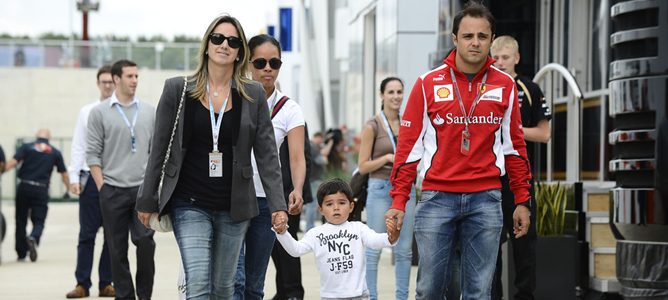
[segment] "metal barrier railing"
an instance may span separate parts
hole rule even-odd
[[[567,82],[570,91],[572,95],[566,103],[568,111],[567,134],[566,149],[569,154],[566,158],[566,180],[573,182],[580,181],[580,172],[581,138],[581,117],[580,106],[583,99],[581,90],[574,77],[565,67],[557,63],[550,63],[541,67],[532,80],[537,83],[544,79],[549,74],[556,73]],[[547,165],[547,181],[553,181],[553,140],[547,142],[547,157],[546,161]],[[554,111],[554,103],[553,98],[555,94],[553,90],[554,86],[552,77],[547,78],[547,84],[545,90],[546,98],[551,110]]]
[[[129,42],[100,40],[94,41],[62,40],[34,40],[0,39],[0,67],[45,67],[68,68],[98,68],[103,65],[112,63],[120,59],[129,59],[135,62],[142,68],[158,70],[193,70],[197,63],[197,53],[199,49],[199,43],[149,42]]]

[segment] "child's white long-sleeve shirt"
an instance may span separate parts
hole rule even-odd
[[[309,230],[300,241],[296,241],[289,233],[277,234],[277,238],[285,250],[293,257],[298,257],[310,252],[314,252],[318,270],[320,274],[320,287],[321,297],[332,298],[343,298],[360,296],[367,290],[366,281],[365,247],[376,249],[393,246],[389,242],[387,233],[377,233],[361,222],[346,222],[339,225],[335,225],[327,223]]]

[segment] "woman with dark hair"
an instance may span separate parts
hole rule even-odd
[[[289,217],[289,232],[295,236],[299,227],[299,215],[303,201],[302,195],[306,174],[306,164],[304,152],[305,136],[305,123],[301,108],[295,100],[289,98],[276,88],[276,81],[282,64],[280,45],[278,41],[269,35],[263,34],[251,38],[248,43],[251,64],[249,69],[253,80],[261,83],[267,98],[263,104],[269,108],[276,146],[282,153],[279,154],[285,166],[289,165],[289,174],[284,173],[283,182],[290,181],[293,187],[287,198]],[[268,192],[263,188],[257,164],[253,160],[255,190],[260,211],[259,215],[251,219],[249,228],[245,236],[245,247],[242,249],[237,268],[234,299],[263,299],[265,277],[270,256],[274,258],[277,271],[276,285],[277,289],[277,299],[290,298],[303,298],[304,292],[301,282],[300,259],[289,256],[282,248],[274,249],[281,245],[274,245],[275,235],[271,228],[271,215],[267,202]],[[289,158],[287,162],[283,159],[287,154]],[[285,140],[287,147],[281,146]]]
[[[243,29],[236,19],[227,14],[213,19],[204,35],[198,56],[199,64],[194,75],[187,78],[174,78],[167,80],[157,109],[155,132],[144,181],[140,189],[136,206],[140,220],[147,228],[152,214],[171,218],[185,273],[187,299],[231,299],[234,291],[234,276],[238,257],[249,222],[259,211],[253,183],[253,169],[251,163],[251,148],[257,161],[273,224],[277,226],[286,226],[287,218],[277,152],[268,109],[265,103],[265,94],[261,87],[245,77],[249,54]]]
[[[386,231],[384,214],[390,208],[392,201],[389,192],[391,188],[390,175],[393,165],[397,138],[399,133],[400,123],[399,113],[403,100],[403,83],[398,77],[387,77],[380,84],[380,95],[382,102],[381,113],[368,121],[363,129],[358,163],[359,173],[369,175],[366,206],[367,214],[367,225],[372,229],[381,233]],[[413,220],[415,204],[415,190],[411,194],[411,201],[407,202],[406,210],[399,240],[393,250],[395,257],[396,299],[407,299],[409,286],[412,257],[413,225]],[[381,251],[369,248],[366,251],[366,262],[367,268],[366,275],[367,285],[369,289],[370,299],[377,299],[377,277],[378,267]]]
[[[325,179],[338,178],[348,180],[351,176],[348,170],[348,165],[345,151],[346,145],[346,141],[342,130],[337,128],[332,128],[326,131],[324,146],[321,150],[321,154],[326,158],[327,162],[325,170]]]

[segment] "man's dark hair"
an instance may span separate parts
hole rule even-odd
[[[281,50],[280,43],[273,37],[266,34],[262,34],[254,36],[250,39],[248,43],[248,47],[250,52],[250,56],[253,56],[254,52],[255,49],[261,45],[267,42],[268,42],[275,46],[278,50],[279,58],[281,58]]]
[[[318,205],[321,207],[325,196],[335,194],[340,192],[345,195],[349,202],[353,202],[352,191],[350,185],[346,182],[341,179],[337,178],[333,178],[322,183],[319,187],[317,191],[317,197]]]
[[[97,79],[99,82],[99,78],[101,74],[107,73],[111,73],[111,66],[109,65],[102,65],[104,66],[100,67],[97,73]]]
[[[137,64],[129,60],[123,59],[118,61],[117,61],[113,64],[111,68],[111,72],[112,76],[115,76],[122,77],[124,67],[133,67],[137,66]]]
[[[495,21],[494,17],[487,7],[481,3],[474,0],[470,0],[465,4],[464,9],[458,12],[454,18],[453,23],[452,34],[457,35],[460,23],[464,16],[468,16],[476,18],[485,18],[489,22],[491,29],[492,36],[495,32]]]

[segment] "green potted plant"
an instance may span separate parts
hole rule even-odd
[[[575,230],[573,219],[567,215],[567,208],[574,206],[576,196],[574,184],[538,182],[535,185],[535,196],[536,210],[535,223],[538,237],[536,244],[536,288],[535,295],[536,299],[551,300],[551,299],[560,300],[576,299],[576,288],[578,268],[578,246],[576,236],[567,233]]]
[[[566,213],[566,208],[568,201],[568,186],[562,184],[559,182],[555,183],[550,183],[536,182],[535,189],[536,214],[535,218],[536,222],[536,230],[538,236],[558,236],[563,235],[565,227]]]

